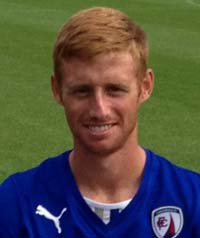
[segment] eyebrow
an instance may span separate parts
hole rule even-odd
[[[71,93],[77,90],[82,89],[91,90],[93,87],[93,85],[85,83],[80,83],[82,84],[75,84],[67,85],[65,89],[63,90],[70,93]],[[105,88],[119,88],[123,90],[128,92],[130,88],[129,85],[121,83],[108,83],[103,86]]]
[[[128,91],[129,89],[129,85],[128,85],[121,83],[109,83],[105,86],[108,87],[112,87],[121,88],[123,90]]]
[[[71,92],[75,91],[79,89],[90,89],[93,87],[89,84],[83,84],[85,83],[81,84],[75,84],[69,85],[66,87],[65,87],[64,91],[66,91],[70,93]]]

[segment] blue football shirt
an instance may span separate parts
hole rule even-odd
[[[140,187],[137,193],[125,209],[121,212],[116,212],[109,223],[105,224],[90,208],[80,194],[69,165],[69,159],[70,150],[54,158],[47,159],[39,166],[30,170],[12,175],[1,184],[0,189],[0,238],[177,238],[200,238],[200,175],[185,169],[177,167],[167,160],[146,149],[146,163]]]

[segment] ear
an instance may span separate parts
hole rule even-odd
[[[154,86],[154,74],[152,69],[147,69],[144,77],[140,85],[140,92],[139,99],[140,103],[142,103],[148,100],[150,97],[152,93]]]
[[[61,87],[58,83],[58,81],[55,76],[56,75],[51,75],[51,87],[52,91],[55,101],[61,105],[62,105],[62,94]]]

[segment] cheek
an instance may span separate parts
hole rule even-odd
[[[136,119],[137,120],[139,105],[137,101],[136,100],[132,100],[132,101],[128,103],[121,107],[121,114],[124,119],[128,124],[132,124],[133,123],[135,124]]]
[[[71,111],[66,110],[68,111],[65,110],[65,115],[67,124],[70,130],[73,135],[77,135],[80,130],[80,127],[78,122],[79,120],[77,113],[74,113],[76,112],[69,110]]]
[[[68,121],[73,121],[71,122],[75,121],[78,116],[79,115],[77,110],[68,108],[65,108],[65,114]]]
[[[83,106],[81,106],[76,103],[71,102],[64,106],[65,114],[67,120],[70,127],[75,125],[77,122],[78,121],[82,118],[84,114],[87,114],[83,112],[85,111],[84,110]]]
[[[122,100],[119,105],[120,110],[124,112],[125,113],[131,113],[135,111],[137,111],[137,110],[139,106],[139,97],[136,95],[132,96],[133,97],[126,99],[128,100]]]

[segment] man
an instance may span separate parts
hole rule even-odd
[[[138,144],[137,133],[137,120],[139,107],[150,97],[153,89],[154,79],[153,71],[147,67],[148,49],[146,37],[144,31],[121,12],[113,9],[97,7],[81,11],[71,17],[61,29],[56,40],[54,51],[54,73],[51,78],[53,94],[58,103],[63,106],[68,124],[72,132],[74,143],[73,149],[54,158],[48,159],[36,168],[10,176],[0,187],[0,238],[7,238],[117,238],[195,238],[200,237],[200,176],[190,171],[177,167],[166,160],[150,151],[143,148]]]

